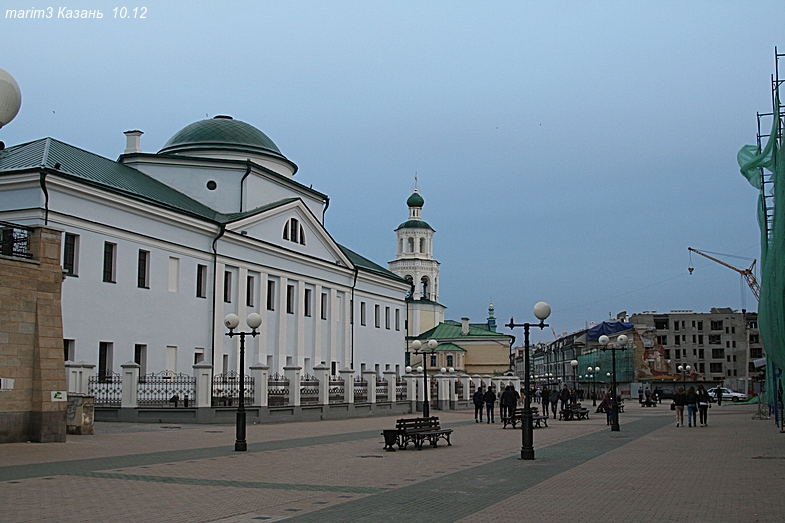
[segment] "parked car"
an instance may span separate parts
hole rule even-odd
[[[748,398],[746,393],[741,393],[732,391],[726,388],[721,388],[722,392],[722,397],[723,401],[731,401],[733,402],[746,401]],[[707,391],[710,397],[710,401],[717,401],[716,392],[717,394],[717,388],[712,388]]]
[[[660,399],[664,400],[673,399],[675,398],[675,390],[670,388],[661,388],[660,391]]]

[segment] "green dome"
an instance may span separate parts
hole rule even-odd
[[[395,230],[409,228],[424,229],[428,229],[433,231],[433,229],[430,225],[425,222],[421,220],[409,220],[399,225]]]
[[[420,196],[418,192],[414,192],[407,200],[407,206],[412,207],[423,207],[424,203],[424,199]]]
[[[260,130],[249,124],[228,116],[216,116],[215,118],[198,121],[185,127],[172,136],[159,153],[185,152],[190,150],[207,149],[221,149],[256,153],[286,159],[271,139]]]

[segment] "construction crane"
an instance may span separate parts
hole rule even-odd
[[[693,252],[717,263],[737,272],[743,276],[756,300],[760,301],[760,286],[754,274],[755,265],[757,260],[753,259],[752,263],[748,269],[740,269],[698,250],[688,247],[688,251]],[[690,260],[690,265],[688,268],[690,275],[695,270]]]

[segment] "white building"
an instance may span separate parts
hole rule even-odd
[[[0,219],[26,225],[46,225],[63,230],[63,267],[66,275],[62,290],[65,359],[95,363],[99,372],[118,371],[124,362],[139,362],[142,373],[163,371],[189,372],[194,362],[212,362],[215,374],[239,368],[239,339],[225,336],[224,315],[235,312],[243,320],[251,312],[261,313],[263,320],[258,338],[247,338],[245,362],[267,364],[273,374],[289,364],[302,367],[304,374],[324,361],[331,369],[396,366],[404,362],[406,298],[410,285],[402,278],[338,244],[323,226],[329,197],[293,180],[297,168],[263,132],[248,124],[222,115],[188,125],[174,135],[157,154],[143,153],[140,146],[141,131],[128,131],[126,149],[116,162],[48,137],[0,151]]]

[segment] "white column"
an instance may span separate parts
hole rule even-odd
[[[289,381],[289,406],[300,406],[301,374],[302,367],[298,366],[284,366],[284,375]]]
[[[362,372],[363,379],[367,382],[367,393],[368,403],[375,404],[376,402],[376,378],[377,376],[375,370],[369,369]]]
[[[262,363],[257,363],[249,367],[249,374],[254,378],[254,406],[260,406],[264,407],[268,406],[268,385],[269,367]]]
[[[288,314],[286,308],[286,300],[288,292],[288,279],[282,275],[279,279],[280,287],[278,305],[278,321],[277,360],[277,365],[279,369],[286,365],[286,357],[288,352],[287,343],[287,318]]]
[[[438,373],[434,377],[438,385],[438,392],[437,405],[440,410],[449,410],[450,402],[452,396],[451,385],[452,381],[446,374]]]
[[[459,376],[459,378],[463,385],[463,398],[459,399],[467,400],[471,400],[471,394],[470,385],[472,381],[471,377],[467,374],[463,374]]]
[[[408,401],[416,401],[416,397],[417,395],[415,381],[416,377],[412,374],[405,374],[403,377],[406,383],[407,387],[405,399]]]
[[[337,333],[338,323],[340,319],[340,311],[337,306],[338,299],[336,290],[331,288],[328,295],[329,305],[328,318],[330,333],[330,338],[328,350],[330,362],[339,361],[337,349]]]
[[[313,368],[314,375],[319,382],[319,405],[329,405],[329,399],[330,371],[330,366],[322,363]]]
[[[341,378],[344,382],[344,399],[345,403],[352,404],[354,403],[354,390],[353,386],[354,372],[351,368],[342,368],[339,372]]]
[[[351,296],[349,292],[346,292],[344,302],[344,312],[343,317],[345,318],[344,325],[344,339],[342,359],[341,361],[345,364],[352,364],[351,343],[352,343],[351,328],[351,323],[352,305],[353,307]]]
[[[312,315],[314,325],[313,330],[313,346],[312,363],[321,362],[324,357],[322,350],[322,324],[324,320],[321,319],[321,295],[323,291],[323,287],[321,285],[317,284],[314,289],[314,295]]]
[[[394,404],[397,400],[397,375],[395,371],[389,369],[383,371],[383,375],[388,387],[388,401]]]
[[[122,371],[122,391],[121,408],[137,408],[138,388],[139,375],[140,369],[140,365],[133,362],[128,362],[121,365]]]
[[[202,362],[193,365],[193,374],[196,379],[195,396],[195,407],[211,407],[212,399],[212,370],[213,366],[206,362]]]
[[[294,361],[296,365],[303,367],[305,362],[305,318],[304,314],[305,310],[304,304],[305,292],[305,283],[299,280],[296,284],[296,291],[295,295],[297,300],[295,304],[295,334]]]
[[[223,368],[224,339],[225,327],[223,321],[223,289],[224,281],[223,276],[225,264],[219,262],[215,264],[215,271],[213,274],[213,288],[214,314],[213,319],[214,327],[213,331],[214,337],[213,343],[214,347],[213,363],[218,375],[229,371]]]

